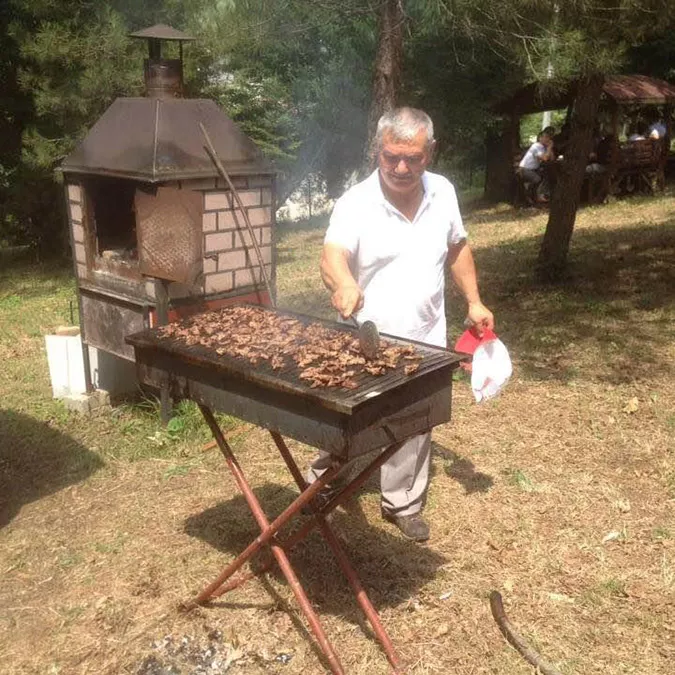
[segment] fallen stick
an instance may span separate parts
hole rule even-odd
[[[521,654],[526,661],[536,668],[541,675],[562,675],[558,669],[551,665],[537,653],[515,629],[511,624],[506,616],[503,605],[501,594],[497,591],[492,591],[489,596],[490,606],[493,617],[502,633],[510,644]]]

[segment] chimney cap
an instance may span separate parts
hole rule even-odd
[[[193,41],[197,39],[165,24],[156,24],[152,26],[129,34],[129,37],[147,39],[155,39],[177,41]]]

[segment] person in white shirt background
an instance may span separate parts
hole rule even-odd
[[[655,140],[663,140],[667,135],[667,128],[659,108],[654,107],[650,107],[645,110],[644,115],[647,125],[646,134],[648,138]]]
[[[547,201],[549,189],[548,181],[546,181],[542,171],[542,164],[554,160],[555,158],[553,147],[554,127],[547,127],[539,133],[536,141],[531,145],[521,160],[519,164],[518,172],[526,186],[528,186],[534,193],[534,197],[536,201]]]
[[[474,262],[460,214],[455,189],[445,177],[428,171],[435,145],[432,120],[423,111],[405,107],[389,111],[379,119],[376,138],[377,170],[363,181],[349,189],[335,204],[325,238],[321,262],[322,279],[332,295],[330,300],[342,319],[353,317],[360,323],[372,319],[381,332],[445,347],[447,343],[445,309],[445,266],[447,261],[453,279],[468,303],[467,318],[480,329],[493,329],[493,313],[482,303],[479,293]],[[412,540],[423,541],[429,538],[429,527],[421,516],[429,482],[431,435],[427,433],[410,439],[381,468],[382,515]],[[314,481],[330,464],[330,455],[321,451],[308,471],[308,481]]]

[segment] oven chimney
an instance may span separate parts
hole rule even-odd
[[[148,58],[144,60],[145,95],[150,98],[166,99],[179,98],[183,97],[183,42],[196,40],[195,38],[164,24],[157,24],[151,27],[130,34],[130,37],[144,39],[148,41]],[[162,41],[177,41],[179,45],[179,59],[168,59],[162,58]]]

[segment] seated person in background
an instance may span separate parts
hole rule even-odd
[[[606,172],[611,159],[612,152],[616,137],[612,134],[608,134],[599,139],[594,151],[589,158],[589,163],[586,168],[586,174],[598,174]]]
[[[517,171],[526,186],[530,186],[533,190],[537,201],[547,201],[549,192],[547,181],[545,181],[541,169],[543,163],[551,161],[555,158],[553,152],[553,127],[547,127],[539,133],[536,142],[531,145],[521,160]]]
[[[632,124],[630,128],[630,133],[628,139],[629,142],[641,141],[647,139],[647,124],[643,121],[639,121]]]
[[[657,140],[665,138],[667,132],[665,124],[661,120],[654,121],[649,127],[648,132],[649,138]]]

